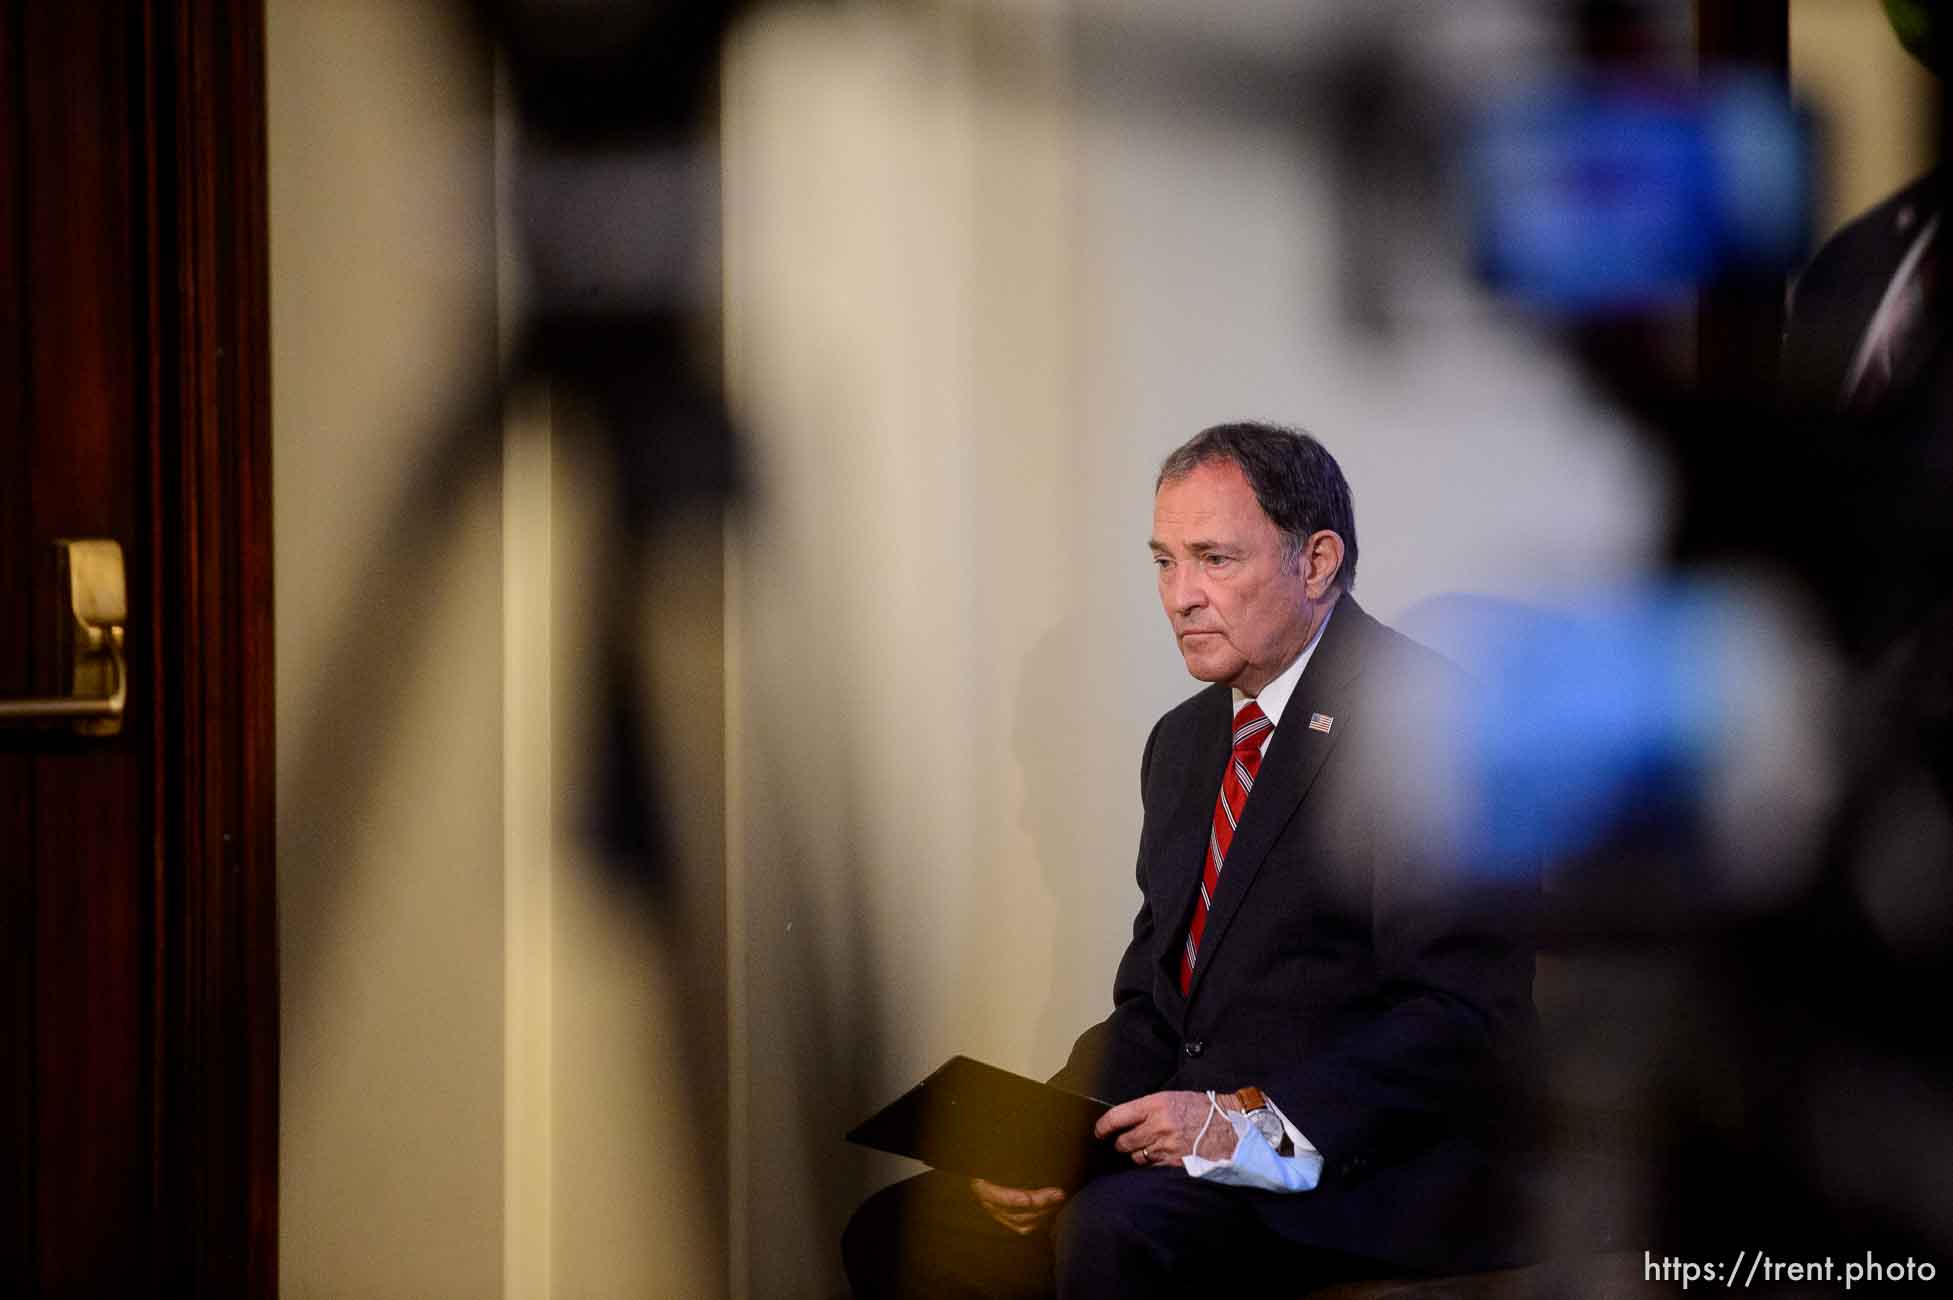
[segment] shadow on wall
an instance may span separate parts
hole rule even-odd
[[[1084,618],[1069,614],[1039,637],[1025,657],[1011,732],[1011,749],[1022,779],[1017,822],[1033,846],[1053,914],[1047,994],[1038,1015],[1032,1047],[1035,1072],[1048,1073],[1061,1067],[1076,1035],[1110,1011],[1110,991],[1117,950],[1107,959],[1103,941],[1109,933],[1127,934],[1123,921],[1138,905],[1131,863],[1135,848],[1123,828],[1138,825],[1137,751],[1128,754],[1109,741],[1123,732],[1098,679],[1081,674],[1078,666],[1095,662],[1103,647],[1095,646]]]
[[[431,557],[447,553],[465,519],[469,489],[494,475],[500,460],[501,393],[490,385],[479,386],[480,400],[468,403],[429,441],[430,452],[416,462],[396,503],[359,560],[349,602],[332,619],[329,649],[307,695],[300,721],[283,720],[299,737],[280,789],[278,820],[280,913],[309,919],[310,933],[327,933],[355,890],[345,868],[358,860],[356,844],[366,809],[371,805],[392,734],[423,664],[432,619],[415,615],[426,594]],[[281,998],[287,1008],[308,1008],[320,997],[320,945],[281,943]]]
[[[383,863],[413,874],[425,865],[362,847],[373,834],[374,807],[394,799],[385,778],[417,696],[439,666],[426,609],[430,567],[465,547],[462,535],[496,487],[502,455],[502,393],[486,381],[430,440],[379,529],[358,544],[349,599],[330,621],[321,667],[304,691],[279,800],[281,966],[288,1043],[350,1000],[330,963],[337,951],[330,940],[357,925],[355,906]],[[677,1072],[686,1088],[674,1103],[691,1121],[655,1171],[655,1181],[691,1192],[680,1208],[684,1231],[667,1239],[699,1241],[714,1263],[706,1272],[723,1278],[729,1227],[723,1170],[729,1103],[724,1091],[723,862],[717,857],[686,858],[673,846],[667,820],[680,815],[669,760],[657,752],[670,727],[653,728],[646,687],[659,677],[634,625],[661,585],[653,551],[670,538],[660,529],[626,528],[600,510],[594,532],[609,541],[590,571],[614,576],[612,590],[633,595],[605,606],[589,631],[596,707],[589,723],[578,804],[558,816],[597,867],[585,881],[640,939],[627,948],[645,962],[635,977],[672,1019],[682,1052],[702,1066]],[[501,858],[452,863],[444,882],[475,876],[469,895],[500,898]],[[599,1065],[642,1081],[673,1073],[664,1060],[636,1065],[626,1043],[614,1043]],[[445,1189],[496,1207],[500,1192],[488,1184]],[[493,750],[451,755],[494,772],[500,761]],[[397,1080],[387,1080],[362,1105],[388,1106]],[[457,727],[449,747],[484,743],[475,731]],[[432,1078],[466,1065],[445,1060],[426,1067]],[[612,1121],[619,1133],[634,1127],[628,1114]],[[415,1056],[429,1062],[435,1045],[421,1043]],[[431,905],[445,900],[437,892],[412,895]],[[434,1014],[464,1018],[450,1005]],[[559,861],[575,856],[559,844]]]
[[[888,1160],[847,1143],[842,1135],[881,1104],[882,1050],[891,1035],[884,942],[861,904],[871,887],[864,804],[853,778],[863,761],[850,728],[828,727],[822,747],[834,757],[818,775],[818,808],[793,797],[807,788],[809,773],[789,770],[781,756],[811,751],[801,738],[780,735],[789,728],[820,726],[817,707],[764,719],[751,751],[758,789],[782,792],[759,819],[767,841],[750,844],[747,856],[748,982],[774,993],[753,997],[746,1037],[751,1046],[747,1094],[731,1099],[749,1115],[747,1261],[751,1295],[846,1295],[838,1245],[848,1217],[868,1191],[888,1179],[881,1168]],[[799,1271],[807,1260],[818,1261],[815,1277]]]

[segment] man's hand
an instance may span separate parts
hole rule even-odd
[[[1094,1135],[1102,1139],[1116,1133],[1115,1149],[1130,1154],[1137,1165],[1156,1165],[1177,1161],[1191,1153],[1207,1159],[1218,1160],[1230,1157],[1237,1141],[1233,1127],[1218,1115],[1208,1124],[1210,1105],[1205,1092],[1173,1091],[1149,1094],[1109,1109],[1097,1122]],[[1196,1153],[1193,1145],[1204,1123],[1207,1130]]]
[[[1066,1194],[1061,1188],[1024,1189],[1001,1186],[976,1178],[971,1178],[971,1189],[979,1203],[990,1217],[1005,1228],[1020,1235],[1028,1235],[1044,1223],[1065,1202]]]

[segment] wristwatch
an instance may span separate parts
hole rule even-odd
[[[1269,1105],[1265,1096],[1257,1087],[1248,1086],[1226,1096],[1245,1116],[1254,1128],[1278,1154],[1289,1154],[1289,1140],[1282,1120]]]

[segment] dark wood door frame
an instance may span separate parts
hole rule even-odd
[[[1760,392],[1775,389],[1785,317],[1782,280],[1773,278],[1763,281],[1716,287],[1702,293],[1697,320],[1699,379],[1708,391],[1756,398]],[[1787,88],[1789,73],[1789,0],[1696,0],[1695,21],[1698,58],[1705,67],[1739,66],[1769,76]]]
[[[130,581],[145,583],[156,624],[145,689],[162,706],[154,730],[153,1230],[155,1267],[168,1294],[276,1295],[279,996],[276,958],[272,566],[264,44],[263,0],[151,0],[142,6],[142,193],[147,197],[149,572]]]

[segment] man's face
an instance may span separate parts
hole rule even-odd
[[[1311,599],[1307,557],[1286,558],[1282,534],[1260,507],[1240,467],[1225,461],[1204,463],[1185,476],[1162,485],[1156,495],[1152,547],[1161,599],[1189,672],[1199,680],[1228,684],[1253,695],[1299,654],[1328,606],[1319,580],[1315,599]]]

